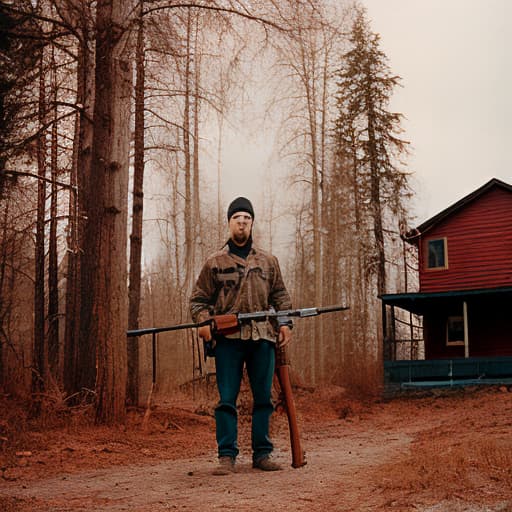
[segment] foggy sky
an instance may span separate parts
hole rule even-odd
[[[364,0],[373,31],[381,35],[381,48],[388,57],[391,70],[402,78],[402,87],[395,91],[390,109],[405,115],[402,137],[410,142],[411,153],[407,160],[407,167],[413,174],[411,182],[416,196],[412,205],[418,224],[434,215],[494,177],[512,183],[511,129],[512,107],[512,31],[508,29],[512,16],[512,0]],[[250,120],[227,136],[224,152],[222,190],[226,203],[237,195],[248,195],[259,206],[263,192],[261,172],[268,163],[268,141],[253,132],[249,138]]]
[[[511,154],[512,130],[510,123],[512,116],[512,32],[509,27],[512,16],[512,2],[506,0],[364,0],[373,31],[381,35],[381,48],[388,57],[391,69],[402,78],[402,88],[395,92],[392,108],[406,116],[404,138],[411,142],[411,156],[408,160],[409,167],[416,175],[414,183],[416,193],[415,208],[419,223],[434,215],[494,177],[512,184],[512,158]]]

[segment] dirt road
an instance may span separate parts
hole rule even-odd
[[[512,393],[505,389],[456,393],[451,395],[366,404],[346,400],[338,390],[330,390],[299,396],[304,447],[307,453],[307,466],[297,469],[291,467],[284,417],[277,416],[273,425],[273,435],[277,448],[275,458],[284,465],[284,471],[267,473],[252,469],[248,444],[248,421],[241,421],[241,448],[237,473],[226,476],[211,476],[216,460],[212,435],[213,419],[207,416],[195,418],[192,410],[165,407],[153,415],[153,430],[148,432],[137,430],[105,432],[99,438],[97,431],[62,432],[43,449],[34,448],[21,466],[4,469],[0,492],[0,509],[8,511],[141,511],[185,510],[196,511],[219,509],[237,511],[381,511],[512,511]]]
[[[405,436],[397,437],[392,434],[378,436],[373,433],[368,436],[332,437],[328,428],[324,436],[309,440],[308,463],[304,468],[296,469],[289,467],[289,453],[278,453],[276,458],[285,465],[285,470],[271,474],[253,470],[248,456],[242,456],[238,462],[239,469],[237,473],[229,476],[215,477],[211,475],[214,464],[214,457],[202,457],[160,462],[153,464],[130,465],[97,471],[89,471],[72,475],[64,475],[32,482],[24,488],[14,485],[9,486],[9,491],[21,498],[36,498],[48,505],[48,510],[60,511],[69,510],[90,510],[119,511],[126,510],[155,511],[175,509],[187,510],[218,509],[234,511],[315,510],[318,502],[325,504],[330,496],[333,506],[339,501],[338,492],[343,496],[343,502],[337,510],[357,510],[353,507],[359,501],[363,482],[356,483],[357,476],[370,466],[381,461],[407,446],[411,439]]]

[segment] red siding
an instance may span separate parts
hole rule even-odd
[[[492,288],[504,286],[512,286],[512,193],[496,186],[437,224],[420,237],[420,292],[433,292],[472,289]],[[425,270],[425,250],[428,239],[447,238],[448,269]]]

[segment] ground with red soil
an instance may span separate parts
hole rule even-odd
[[[157,396],[149,417],[143,409],[130,411],[124,427],[96,427],[88,422],[88,410],[55,411],[35,424],[29,422],[18,407],[5,397],[0,403],[0,511],[150,511],[177,510],[200,511],[214,509],[238,511],[451,511],[512,511],[512,388],[470,388],[428,392],[422,396],[410,394],[387,400],[357,400],[349,397],[342,388],[332,386],[296,390],[296,400],[307,465],[297,469],[291,467],[286,417],[276,412],[272,421],[272,435],[276,446],[275,457],[285,467],[281,472],[265,473],[251,468],[249,399],[243,395],[240,406],[240,454],[237,473],[217,477],[211,474],[216,462],[213,411],[214,393],[188,393],[167,401]]]

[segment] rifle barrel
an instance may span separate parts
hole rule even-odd
[[[317,310],[318,310],[318,314],[327,313],[331,312],[348,310],[349,308],[348,306],[338,305],[332,305],[330,306],[318,307]]]
[[[211,323],[211,320],[201,322],[197,323],[188,323],[171,326],[151,328],[146,328],[134,330],[127,330],[127,336],[130,337],[141,336],[147,334],[156,334],[162,332],[173,331],[200,327]]]
[[[331,306],[317,307],[303,308],[291,310],[278,311],[275,316],[296,316],[302,318],[319,315],[323,313],[328,313],[337,311],[341,311],[349,309],[349,307],[341,305],[329,305]]]

